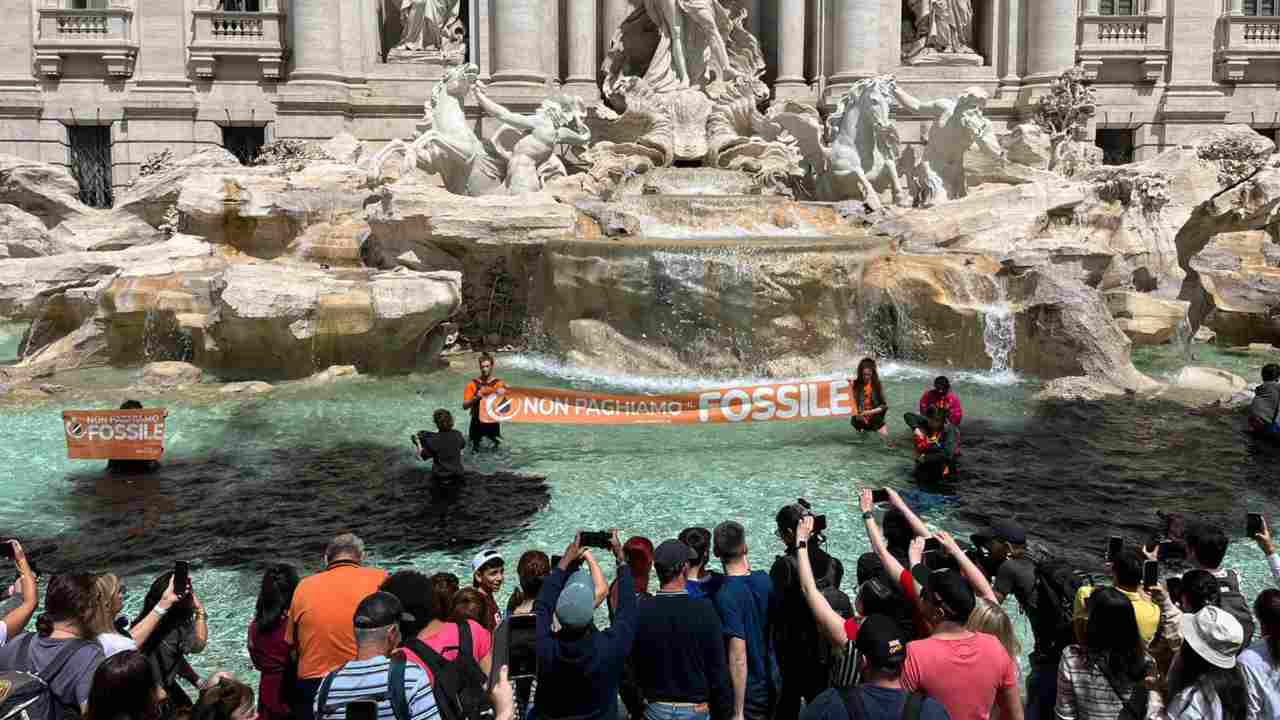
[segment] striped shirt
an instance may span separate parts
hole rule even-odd
[[[359,701],[377,701],[378,720],[396,720],[390,701],[388,682],[391,661],[385,655],[365,660],[357,660],[349,662],[337,670],[330,686],[325,708],[319,708],[320,694],[316,696],[315,717],[319,720],[345,720],[347,703]],[[409,711],[409,720],[426,720],[440,717],[432,686],[425,671],[415,663],[407,662],[405,669],[405,695]]]
[[[1151,694],[1140,684],[1126,683],[1117,677],[1115,686],[1098,667],[1090,663],[1082,647],[1073,644],[1064,650],[1059,668],[1058,691],[1055,713],[1058,720],[1138,720],[1133,712],[1125,712],[1125,701],[1130,702],[1132,707],[1142,708],[1141,697],[1131,697],[1136,693]],[[1155,664],[1148,660],[1150,667]]]

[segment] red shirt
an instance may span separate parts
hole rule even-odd
[[[927,637],[932,633],[932,628],[922,613],[921,600],[915,585],[915,581],[909,569],[904,569],[899,579],[900,584],[907,598],[912,604],[912,615],[917,637]]]
[[[989,720],[998,692],[1017,685],[1017,666],[995,637],[984,633],[971,633],[968,637],[957,639],[930,638],[909,643],[901,680],[903,688],[909,691],[921,691],[938,701],[946,708],[951,720]]]
[[[292,716],[283,685],[284,676],[290,660],[290,647],[286,639],[286,621],[282,620],[273,631],[266,633],[259,633],[255,622],[251,622],[248,635],[248,650],[254,666],[260,673],[260,680],[258,698],[258,712],[260,720],[285,720]]]

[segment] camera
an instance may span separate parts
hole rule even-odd
[[[797,510],[801,518],[813,516],[814,520],[813,534],[818,535],[822,534],[827,528],[827,516],[815,514],[812,510],[811,504],[805,498],[799,498],[793,507]]]

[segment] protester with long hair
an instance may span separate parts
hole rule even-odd
[[[18,671],[39,674],[59,660],[65,661],[60,670],[48,683],[54,697],[65,708],[74,708],[84,712],[88,705],[94,674],[104,658],[102,646],[97,643],[93,625],[95,614],[100,611],[95,604],[97,575],[89,573],[55,575],[47,586],[43,611],[36,620],[36,632],[19,635],[0,648],[0,671]]]
[[[135,650],[125,650],[112,655],[100,664],[94,674],[85,720],[157,720],[161,717],[166,695],[151,664],[145,656]]]
[[[859,362],[856,377],[849,381],[853,394],[855,412],[851,419],[851,424],[857,432],[878,432],[884,437],[888,438],[888,429],[885,421],[887,415],[888,407],[878,374],[878,369],[874,359],[868,357]]]
[[[1056,716],[1062,720],[1141,720],[1145,719],[1151,696],[1143,681],[1154,668],[1154,663],[1146,653],[1132,603],[1124,593],[1112,587],[1105,587],[1094,592],[1089,599],[1089,613],[1084,643],[1068,646],[1060,659]]]
[[[1267,589],[1258,596],[1253,607],[1261,632],[1261,638],[1239,655],[1239,663],[1246,677],[1250,717],[1273,718],[1280,717],[1280,590]]]
[[[174,574],[169,570],[154,580],[133,625],[137,627],[151,616],[158,616],[156,626],[145,642],[140,644],[139,650],[155,663],[160,674],[160,679],[172,705],[176,708],[186,708],[192,705],[189,695],[177,684],[177,678],[182,677],[195,686],[199,686],[200,679],[186,660],[187,655],[202,653],[208,642],[208,629],[205,609],[189,583],[186,588],[173,588]]]
[[[1168,691],[1164,698],[1165,706],[1153,715],[1164,720],[1254,720],[1249,713],[1245,675],[1239,667],[1237,656],[1242,648],[1244,632],[1240,623],[1230,612],[1208,605],[1193,615],[1184,615],[1182,622],[1183,643],[1173,662],[1168,679]]]
[[[254,614],[248,633],[248,650],[254,666],[260,673],[257,713],[262,720],[286,720],[291,716],[288,691],[296,678],[296,669],[290,655],[290,648],[286,638],[287,614],[300,579],[296,568],[286,564],[277,564],[268,568],[263,576]]]

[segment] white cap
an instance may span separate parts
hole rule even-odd
[[[479,571],[486,564],[496,559],[501,561],[501,556],[497,551],[490,549],[486,549],[477,554],[471,562],[471,569],[473,574]]]
[[[1230,613],[1210,604],[1194,615],[1184,614],[1181,619],[1181,633],[1186,643],[1207,662],[1219,668],[1228,669],[1236,667],[1237,657],[1243,646],[1244,633],[1240,622]]]

